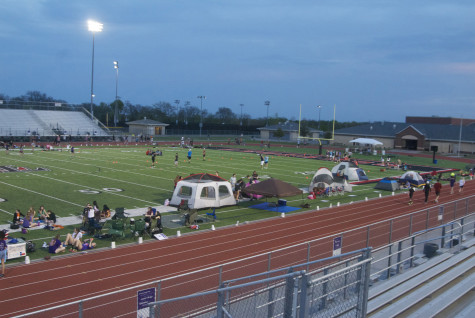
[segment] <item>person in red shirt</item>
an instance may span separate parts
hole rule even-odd
[[[442,185],[438,180],[434,185],[433,187],[436,195],[436,197],[434,201],[436,203],[438,203],[438,201],[440,194],[442,186]]]

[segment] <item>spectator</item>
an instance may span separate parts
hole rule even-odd
[[[450,194],[452,194],[454,193],[454,188],[456,180],[456,178],[454,173],[451,173],[449,180],[450,184],[450,189],[451,187]]]
[[[66,239],[64,243],[66,245],[71,245],[78,250],[81,250],[82,248],[82,244],[81,240],[83,235],[79,228],[75,228],[73,233],[72,235],[68,233],[66,237]],[[72,251],[73,251],[73,249],[69,250]]]
[[[43,205],[41,205],[38,212],[38,217],[37,219],[41,220],[46,221],[48,216],[46,211]]]
[[[83,244],[82,245],[82,249],[80,250],[85,250],[94,248],[97,245],[95,244],[97,243],[93,242],[93,238],[89,238],[91,239],[85,239]]]
[[[22,220],[21,217],[25,217],[20,211],[19,209],[16,209],[14,215],[13,214],[13,219],[12,223],[15,225],[19,225],[22,224]]]
[[[98,206],[98,203],[95,201],[93,201],[94,217],[94,219],[96,222],[100,222],[101,218],[101,211]]]
[[[49,244],[49,253],[53,254],[57,254],[61,252],[64,252],[66,248],[62,244],[61,240],[60,239],[60,234],[57,234],[51,241]]]
[[[411,184],[410,188],[409,189],[409,200],[408,204],[411,205],[413,204],[413,197],[415,190],[414,185]]]
[[[23,220],[23,226],[24,228],[28,228],[35,227],[36,225],[34,222],[34,214],[31,210],[27,213],[26,217]]]
[[[423,189],[424,191],[425,200],[425,204],[427,204],[430,192],[431,192],[431,187],[429,181],[426,181],[426,182]]]
[[[7,245],[5,239],[5,233],[4,231],[0,231],[0,258],[2,267],[2,271],[0,275],[0,277],[4,277],[5,275],[5,265],[7,249]]]
[[[234,172],[232,176],[230,179],[231,186],[234,192],[235,187],[237,182],[236,175]]]
[[[239,179],[236,184],[235,188],[235,192],[234,192],[236,201],[237,200],[241,199],[240,198],[241,191],[244,186],[244,182],[243,179]]]
[[[55,213],[50,210],[48,210],[47,213],[47,219],[46,221],[48,226],[53,226],[56,222],[56,217]]]
[[[109,218],[111,216],[111,212],[109,207],[105,204],[103,207],[101,214],[101,218]]]

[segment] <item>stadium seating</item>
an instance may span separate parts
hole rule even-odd
[[[49,136],[53,136],[59,134],[76,136],[79,135],[104,136],[110,135],[106,131],[99,126],[97,120],[93,121],[83,112],[75,111],[61,111],[39,110],[7,109],[0,109],[0,136],[28,136],[32,135]]]

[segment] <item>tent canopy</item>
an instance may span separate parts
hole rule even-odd
[[[206,173],[200,173],[196,174],[192,174],[182,179],[184,180],[192,182],[199,182],[218,181],[227,181],[227,180],[219,176]]]
[[[383,143],[377,140],[368,138],[358,138],[356,139],[350,140],[349,142],[362,144],[367,145],[375,146],[378,145],[383,145]]]
[[[257,194],[262,195],[266,197],[287,197],[302,194],[303,191],[296,187],[290,184],[280,180],[271,178],[249,186],[245,188],[242,192],[249,194]]]

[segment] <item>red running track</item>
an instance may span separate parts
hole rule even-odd
[[[331,256],[332,236],[356,228],[343,236],[343,253],[369,246],[376,247],[389,243],[390,223],[382,221],[403,215],[392,223],[392,242],[409,235],[409,213],[421,210],[425,212],[412,217],[412,232],[437,225],[438,206],[433,203],[424,205],[422,191],[416,191],[414,205],[407,206],[407,195],[403,194],[316,211],[294,214],[263,221],[195,233],[162,241],[148,241],[140,245],[121,246],[115,249],[102,249],[83,254],[52,258],[48,261],[38,261],[7,268],[6,277],[0,279],[0,288],[2,295],[0,302],[0,317],[8,317],[120,290],[143,283],[163,280],[161,287],[161,299],[169,298],[217,288],[219,280],[218,270],[210,267],[273,251],[272,256],[272,269],[287,266],[304,263],[307,256],[307,243],[289,250],[280,249],[310,241],[311,261]],[[128,293],[122,293],[84,303],[84,317],[136,317],[136,289]],[[221,275],[224,280],[267,271],[268,254],[243,262],[236,262],[224,266]],[[475,191],[475,181],[467,181],[463,194],[449,195],[449,187],[444,184],[440,203],[448,203],[473,195]],[[453,204],[445,209],[444,223],[468,213],[462,204]],[[39,315],[43,317],[59,316],[77,317],[78,304]],[[198,270],[203,270],[199,274],[168,280],[168,278]],[[370,224],[371,237],[367,243],[367,228]],[[475,197],[469,199],[471,206],[475,206]]]

